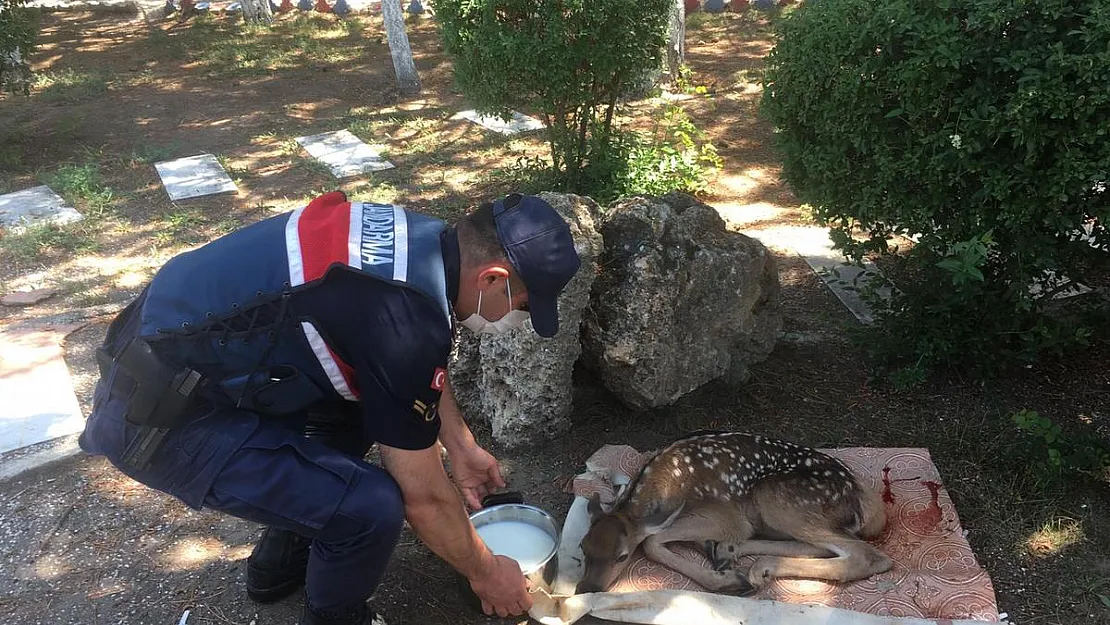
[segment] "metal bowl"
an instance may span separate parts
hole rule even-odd
[[[553,539],[553,545],[548,555],[536,566],[522,571],[531,588],[541,588],[550,593],[558,570],[558,559],[557,555],[560,544],[560,532],[553,517],[540,508],[517,502],[491,505],[470,515],[470,520],[476,529],[493,523],[508,521],[523,522],[541,530]],[[481,602],[473,592],[465,578],[459,575],[461,586],[471,605],[477,612],[481,612]]]
[[[511,521],[524,523],[540,529],[553,540],[553,545],[547,555],[536,567],[522,571],[526,576],[546,568],[555,559],[560,543],[560,533],[552,516],[540,508],[520,503],[510,503],[491,506],[478,511],[470,515],[470,520],[476,529],[499,522]]]

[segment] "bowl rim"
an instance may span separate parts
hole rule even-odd
[[[553,532],[546,532],[553,540],[553,544],[549,553],[534,569],[523,571],[526,575],[532,572],[540,570],[553,558],[557,556],[561,545],[561,538],[559,526],[551,514],[539,507],[522,503],[506,503],[483,508],[470,514],[469,517],[476,530],[483,516],[487,516],[496,511],[509,508],[521,509],[530,513],[536,514],[550,523]]]

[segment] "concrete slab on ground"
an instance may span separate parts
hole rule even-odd
[[[77,329],[81,325],[69,325],[20,329],[7,329],[0,333],[0,397],[5,398],[0,404],[0,454],[81,432],[85,423],[64,358],[62,343],[66,335]]]
[[[862,266],[849,263],[842,253],[833,248],[828,229],[818,226],[784,226],[761,229],[744,230],[743,233],[758,239],[769,247],[791,250],[802,256],[807,263],[821,278],[839,300],[862,323],[870,325],[874,320],[870,306],[861,298],[861,290],[871,286],[873,281],[880,278],[881,273],[873,263],[865,262]],[[889,297],[890,287],[880,287],[878,293],[884,297]]]
[[[83,215],[74,208],[65,206],[65,200],[47,186],[43,185],[0,195],[0,228],[7,228],[15,232],[21,231],[30,225],[41,223],[62,224],[83,220]]]
[[[51,287],[49,288],[43,288],[11,292],[0,297],[0,306],[18,307],[27,306],[31,306],[56,295],[60,291],[56,288]]]
[[[57,461],[69,458],[81,452],[78,442],[79,433],[73,433],[0,454],[0,482],[14,478],[30,470],[39,468]]]
[[[195,156],[160,162],[154,165],[171,200],[175,201],[216,194],[237,192],[236,186],[215,157],[210,154],[201,154]]]
[[[514,111],[510,120],[506,122],[498,117],[478,114],[475,110],[464,110],[455,115],[450,119],[465,119],[480,125],[490,130],[505,135],[510,135],[522,132],[544,129],[543,122]]]
[[[296,140],[312,157],[326,165],[336,178],[345,178],[393,168],[393,164],[381,157],[380,153],[362,141],[346,129],[297,138]]]
[[[1054,270],[1045,270],[1039,278],[1035,278],[1030,286],[1030,294],[1037,297],[1044,293],[1051,293],[1051,299],[1064,299],[1092,292],[1090,287],[1064,276],[1058,275]]]
[[[713,204],[714,208],[730,227],[740,229],[750,228],[762,222],[770,222],[781,220],[786,212],[783,208],[766,202],[744,203],[721,202]]]
[[[1034,296],[1038,296],[1043,293],[1052,293],[1051,298],[1057,300],[1064,299],[1089,293],[1094,290],[1086,285],[1075,281],[1050,269],[1044,271],[1040,277],[1035,279],[1030,287],[1030,293]],[[1072,233],[1071,240],[1076,241],[1083,241],[1096,250],[1110,252],[1110,246],[1100,245],[1094,234],[1095,225],[1093,221],[1085,224]]]
[[[1093,289],[1066,276],[1061,275],[1050,269],[1046,269],[1039,276],[1034,278],[1029,286],[1029,292],[1033,297],[1038,297],[1045,293],[1051,293],[1051,299],[1060,300],[1090,293]],[[1075,241],[1083,241],[1095,249],[1110,252],[1110,245],[1100,245],[1094,234],[1095,222],[1091,221],[1084,224],[1070,234],[1070,240]],[[904,235],[916,244],[920,241],[920,233]]]

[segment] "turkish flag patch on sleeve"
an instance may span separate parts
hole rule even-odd
[[[432,381],[430,385],[431,388],[437,391],[442,391],[446,381],[447,371],[442,368],[436,368],[433,375]]]

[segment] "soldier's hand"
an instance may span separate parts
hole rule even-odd
[[[504,488],[506,484],[496,458],[479,446],[475,446],[457,451],[451,455],[451,466],[455,481],[460,488],[467,504],[470,508],[476,510],[482,507],[481,500],[497,488]]]
[[[494,565],[479,577],[470,580],[471,587],[482,602],[483,611],[488,615],[496,614],[500,617],[515,616],[526,613],[532,607],[532,598],[528,591],[527,581],[516,561],[504,556],[494,556]]]

